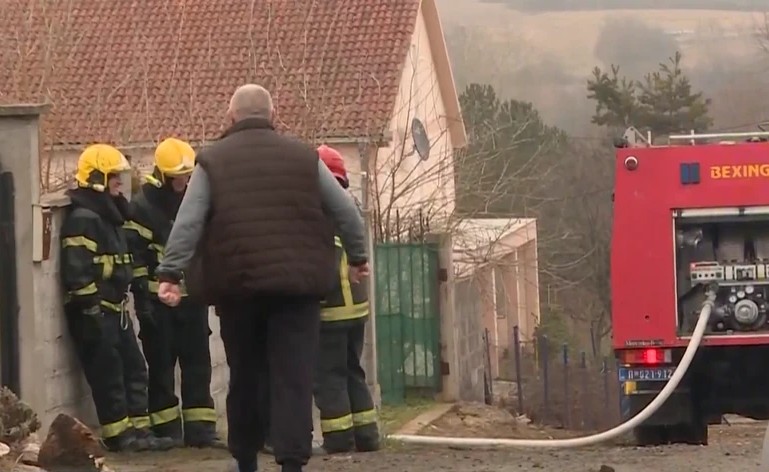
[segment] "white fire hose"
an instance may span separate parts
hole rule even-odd
[[[588,436],[566,439],[539,440],[456,437],[446,437],[396,434],[388,436],[391,440],[412,444],[453,446],[467,448],[477,447],[481,448],[496,447],[521,448],[573,448],[591,446],[616,438],[630,431],[640,425],[662,406],[675,390],[687,371],[700,344],[705,332],[711,312],[714,306],[714,297],[710,294],[704,303],[690,341],[680,362],[669,380],[664,387],[648,405],[634,417],[623,423],[609,430]]]

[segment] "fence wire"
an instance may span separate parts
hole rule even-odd
[[[512,348],[500,354],[499,367],[499,377],[513,382],[509,397],[504,400],[511,410],[518,415],[525,415],[535,423],[575,431],[594,431],[607,429],[621,423],[620,396],[620,385],[617,379],[617,364],[613,358],[592,359],[585,351],[578,352],[575,357],[567,345],[557,345],[542,335],[532,342],[522,342],[515,327]]]

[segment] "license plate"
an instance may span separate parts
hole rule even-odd
[[[666,381],[670,379],[676,367],[662,367],[658,368],[619,368],[619,379],[621,382],[628,381]]]

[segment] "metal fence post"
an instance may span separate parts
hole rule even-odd
[[[571,412],[570,408],[569,383],[569,364],[568,345],[564,343],[562,346],[563,368],[564,404],[564,428],[568,429],[571,425],[571,420],[570,416]]]
[[[484,397],[486,405],[493,405],[493,381],[491,369],[490,346],[490,336],[489,329],[485,328],[482,335],[483,339],[484,347]]]
[[[542,365],[543,373],[542,371],[543,379],[543,423],[546,423],[549,417],[549,344],[547,336],[543,335],[540,342]]]
[[[592,417],[592,410],[590,415],[588,415],[588,403],[592,408],[592,402],[589,402],[588,385],[587,365],[586,360],[586,355],[585,351],[581,351],[580,366],[582,378],[582,393],[581,397],[582,405],[582,416],[581,420],[583,429],[585,428]]]
[[[513,341],[515,360],[515,375],[517,391],[518,414],[520,415],[524,414],[524,394],[522,384],[521,361],[521,348],[519,327],[515,326],[513,330]]]
[[[606,356],[602,360],[603,387],[604,393],[604,400],[603,405],[608,405],[610,400],[609,384],[608,381],[609,375],[608,368],[609,370],[608,362]]]
[[[624,392],[622,383],[618,381],[617,387],[615,387],[619,393],[618,396],[619,416],[621,420],[623,416],[623,398]],[[620,362],[619,359],[615,359],[615,361],[613,364],[613,372],[618,373],[619,371]],[[618,379],[618,375],[616,378]]]

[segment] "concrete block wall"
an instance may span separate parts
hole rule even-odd
[[[68,333],[62,306],[62,293],[59,281],[58,257],[59,253],[58,244],[51,243],[49,259],[33,264],[34,308],[33,314],[38,330],[37,336],[42,357],[42,361],[36,381],[40,383],[35,389],[42,392],[39,405],[34,405],[45,427],[60,413],[73,414],[91,426],[98,424],[92,402],[90,391],[72,347],[72,341]],[[51,210],[51,242],[57,242],[66,204],[64,200],[64,207],[60,201]]]
[[[439,248],[439,267],[445,271],[446,279],[439,284],[439,307],[441,318],[441,362],[449,368],[443,375],[441,399],[446,402],[467,401],[484,401],[484,375],[486,354],[483,339],[484,324],[483,319],[484,308],[481,296],[481,281],[475,276],[458,278],[454,272],[454,250],[451,235],[445,234],[429,234],[428,241],[437,244]]]
[[[479,279],[473,276],[456,280],[456,312],[457,348],[459,352],[458,372],[459,382],[459,399],[466,401],[484,401],[485,346],[483,342],[483,312],[481,298],[481,284]]]

